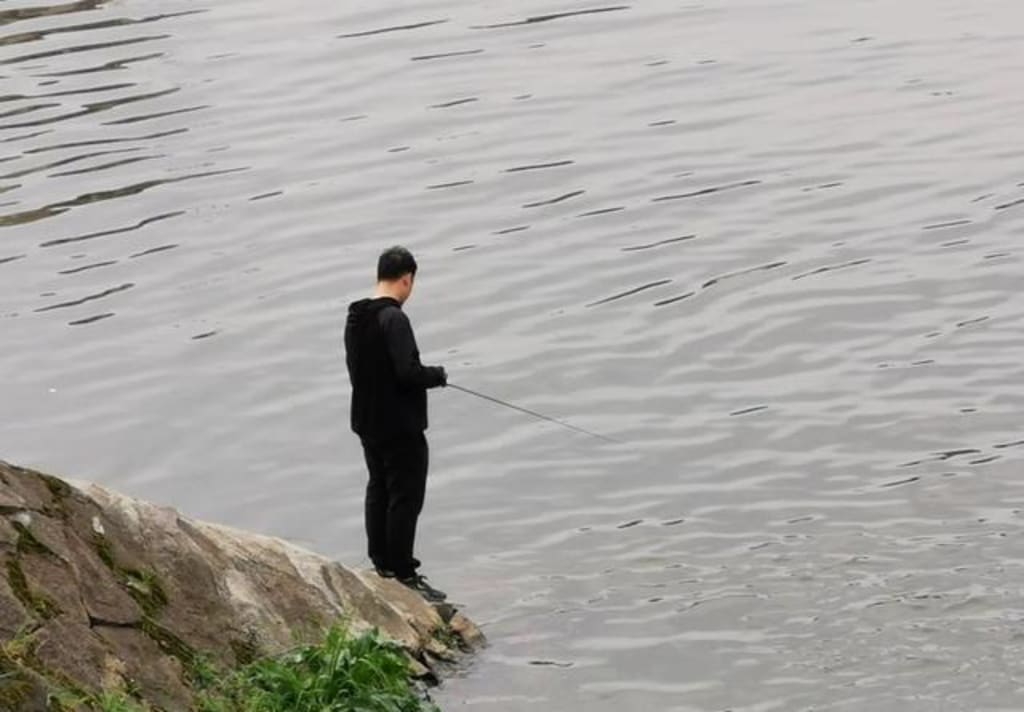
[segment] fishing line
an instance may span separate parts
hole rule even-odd
[[[514,410],[544,421],[552,423],[564,428],[607,442],[617,444],[626,444],[619,440],[584,429],[546,415],[470,389],[448,382],[447,387],[490,402],[506,408]]]

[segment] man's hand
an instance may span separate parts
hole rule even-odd
[[[447,387],[448,377],[445,367],[439,367],[440,385],[442,387]]]

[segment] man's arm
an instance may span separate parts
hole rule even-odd
[[[405,388],[433,388],[446,385],[447,381],[445,370],[441,367],[433,367],[425,366],[421,363],[418,349],[409,319],[401,310],[394,308],[383,314],[383,326],[389,350],[399,383]]]

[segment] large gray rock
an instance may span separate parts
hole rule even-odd
[[[399,583],[350,568],[280,540],[187,519],[173,510],[129,498],[94,485],[72,486],[62,480],[0,462],[0,644],[21,654],[0,652],[0,676],[9,689],[0,684],[0,709],[38,709],[40,685],[74,686],[82,690],[132,689],[156,707],[169,710],[187,709],[192,701],[187,676],[198,655],[227,667],[292,648],[297,640],[316,641],[326,627],[344,617],[355,632],[375,628],[404,647],[419,674],[434,677],[439,666],[484,643],[477,626],[447,605],[436,608]]]

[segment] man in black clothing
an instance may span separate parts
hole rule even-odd
[[[352,387],[351,428],[361,439],[369,475],[365,504],[365,521],[369,554],[379,576],[394,577],[433,601],[443,600],[446,594],[431,587],[417,571],[420,562],[413,555],[417,521],[424,502],[429,456],[428,447],[424,432],[427,428],[427,389],[447,385],[445,368],[422,365],[410,321],[401,308],[412,292],[417,265],[409,250],[396,246],[383,252],[378,261],[378,281],[374,297],[353,302],[349,308],[345,331],[346,362]]]

